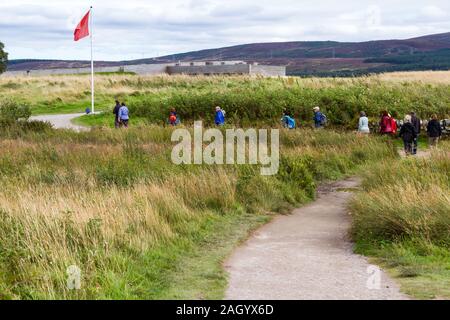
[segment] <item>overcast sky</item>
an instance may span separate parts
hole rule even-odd
[[[73,30],[91,4],[94,6],[94,26],[95,56],[97,60],[125,60],[151,57],[202,49],[258,42],[321,40],[356,41],[381,39],[408,38],[428,34],[450,32],[450,0],[380,0],[376,1],[356,0],[143,0],[16,0],[12,1],[0,0],[0,41],[4,42],[11,59],[27,58],[76,59],[90,59],[89,40],[73,42]]]

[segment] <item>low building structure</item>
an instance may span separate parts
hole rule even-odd
[[[188,65],[184,64],[179,64],[167,67],[167,73],[171,75],[177,74],[196,75],[250,75],[273,76],[286,76],[286,66],[274,66],[253,64],[239,63],[230,64],[222,63],[207,62],[204,64],[198,64],[192,63]]]
[[[99,73],[128,72],[140,75],[161,75],[165,74],[174,75],[178,74],[193,75],[258,75],[270,77],[271,76],[286,76],[286,66],[275,66],[252,64],[248,64],[243,61],[193,61],[191,62],[181,62],[169,64],[150,64],[128,65],[108,67],[96,67],[94,72]],[[44,69],[20,71],[7,71],[1,76],[35,76],[81,74],[87,74],[91,72],[90,68],[67,68],[63,69]]]

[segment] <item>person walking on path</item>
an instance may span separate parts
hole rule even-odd
[[[420,135],[421,131],[421,122],[420,118],[418,118],[415,112],[411,112],[411,122],[415,130],[416,136],[416,137],[413,142],[413,145],[412,154],[415,155],[417,154],[418,144],[418,139]]]
[[[173,108],[170,110],[169,117],[169,124],[173,126],[176,126],[180,124],[180,120],[179,119],[175,108]]]
[[[429,122],[427,126],[427,132],[429,139],[429,143],[431,147],[436,147],[440,138],[442,135],[442,129],[440,123],[436,114],[434,114]]]
[[[115,127],[116,129],[119,128],[119,111],[121,107],[121,105],[119,101],[117,99],[115,102],[116,104],[113,110],[113,114],[115,115]]]
[[[325,115],[321,112],[319,107],[316,107],[312,110],[314,111],[314,115],[313,120],[314,118],[314,124],[316,129],[322,129],[326,125],[327,119]]]
[[[120,108],[119,111],[118,115],[119,127],[123,127],[128,128],[129,122],[129,110],[125,103],[122,103]]]
[[[363,110],[360,114],[358,130],[359,133],[364,134],[369,134],[370,132],[369,124],[369,120],[364,111]]]
[[[394,133],[393,122],[394,122],[392,117],[389,115],[388,111],[383,111],[380,121],[380,133],[384,135],[393,135]]]
[[[400,130],[399,136],[403,139],[404,144],[404,148],[406,155],[410,155],[413,154],[412,146],[414,141],[417,137],[413,124],[411,122],[411,115],[406,115],[404,119],[404,123]]]
[[[282,124],[284,128],[293,129],[297,128],[296,127],[296,122],[294,118],[292,117],[290,112],[285,110],[283,113],[283,116],[281,120]]]
[[[225,114],[223,110],[218,106],[216,106],[215,111],[215,124],[218,126],[223,126],[225,123]]]

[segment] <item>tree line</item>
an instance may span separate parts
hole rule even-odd
[[[6,71],[8,59],[8,53],[4,51],[4,45],[1,41],[0,43],[0,74]]]

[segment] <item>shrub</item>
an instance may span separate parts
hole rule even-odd
[[[31,115],[31,110],[29,105],[25,103],[19,103],[15,101],[11,100],[6,100],[1,102],[0,103],[0,119],[4,120],[9,121],[28,120]]]

